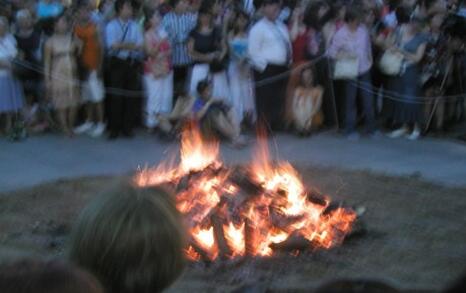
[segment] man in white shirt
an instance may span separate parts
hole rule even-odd
[[[249,35],[249,41],[248,54],[255,71],[256,93],[256,105],[258,118],[273,130],[281,130],[283,127],[283,112],[285,104],[286,89],[288,81],[288,72],[291,59],[291,44],[288,29],[282,22],[277,19],[281,10],[281,0],[265,0],[262,4],[262,9],[264,17],[255,24],[252,28]]]

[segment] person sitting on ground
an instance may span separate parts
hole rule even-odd
[[[294,92],[292,103],[292,118],[295,129],[300,134],[305,135],[310,134],[311,130],[319,128],[322,124],[323,120],[323,115],[321,110],[323,91],[322,87],[314,84],[314,75],[312,67],[306,67],[301,72],[300,79],[300,83]]]
[[[160,188],[152,187],[140,188],[128,181],[123,181],[89,203],[81,213],[73,229],[69,246],[69,258],[78,265],[88,270],[99,278],[107,292],[116,293],[149,293],[160,292],[170,285],[182,272],[185,265],[184,249],[185,245],[184,229],[178,212],[170,194]]]
[[[2,293],[103,293],[105,292],[96,278],[88,273],[68,263],[62,261],[54,260],[47,261],[43,260],[27,259],[23,259],[0,265],[0,287]]]
[[[161,113],[156,116],[158,123],[158,127],[162,138],[173,138],[177,137],[184,124],[189,120],[192,119],[192,110],[195,100],[193,96],[189,95],[183,90],[180,89],[175,91],[181,95],[176,99],[175,105],[173,109],[168,115]]]
[[[199,121],[200,128],[203,134],[207,139],[211,139],[219,135],[226,138],[236,147],[241,147],[245,145],[245,140],[240,134],[240,128],[239,123],[236,123],[234,117],[234,113],[231,106],[227,105],[223,100],[212,97],[212,90],[211,83],[207,80],[203,80],[198,83],[197,88],[198,97],[197,97],[193,106],[193,111],[195,115],[195,119]]]

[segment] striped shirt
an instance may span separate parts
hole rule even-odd
[[[197,21],[197,13],[191,13],[177,14],[173,12],[170,12],[164,16],[162,24],[164,28],[167,32],[173,49],[172,52],[172,62],[174,66],[183,66],[188,65],[192,63],[191,57],[189,55],[187,47],[187,43],[189,36],[190,32],[195,28]]]

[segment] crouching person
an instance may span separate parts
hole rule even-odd
[[[314,76],[312,67],[307,67],[302,70],[300,74],[300,82],[298,87],[294,91],[292,109],[292,120],[296,131],[301,135],[309,135],[311,131],[316,130],[322,125],[323,119],[323,115],[321,111],[323,88],[320,86],[314,84]]]
[[[185,264],[185,260],[183,250],[185,246],[183,227],[178,213],[170,195],[159,188],[139,188],[128,182],[119,184],[106,193],[94,199],[82,212],[73,230],[69,251],[70,259],[99,278],[107,292],[118,293],[148,293],[159,292],[171,285],[181,273]]]
[[[212,91],[210,82],[207,80],[203,80],[198,83],[197,90],[198,97],[196,99],[193,107],[193,111],[195,115],[195,119],[198,120],[202,133],[207,139],[215,137],[217,135],[224,137],[232,143],[234,147],[241,147],[246,144],[245,139],[240,134],[240,128],[239,123],[235,122],[234,113],[231,107],[222,100],[219,100],[212,97]]]

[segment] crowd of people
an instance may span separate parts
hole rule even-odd
[[[323,127],[338,127],[347,138],[355,141],[362,134],[377,138],[384,130],[392,138],[405,137],[416,141],[428,129],[440,130],[465,119],[465,45],[466,11],[462,0],[309,0],[303,1],[253,0],[101,0],[60,1],[56,0],[20,1],[9,0],[1,10],[0,25],[0,125],[3,133],[14,139],[20,139],[30,133],[57,130],[69,137],[85,134],[98,138],[106,132],[110,141],[122,137],[132,137],[135,127],[142,126],[167,138],[174,138],[187,120],[196,120],[206,137],[221,136],[239,147],[245,143],[242,131],[245,127],[261,124],[271,131],[294,131],[303,136]]]

